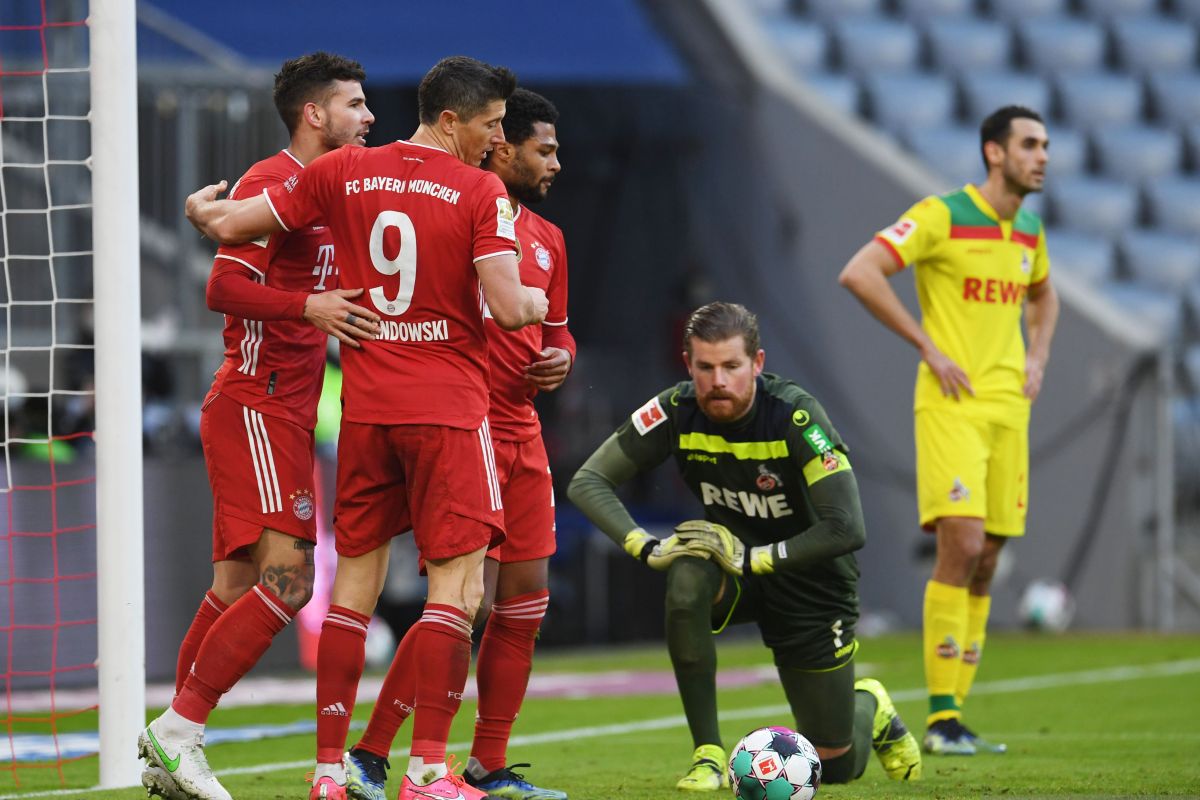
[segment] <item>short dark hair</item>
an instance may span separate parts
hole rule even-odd
[[[691,357],[693,338],[709,343],[716,343],[726,341],[739,335],[743,337],[747,355],[754,356],[760,348],[760,337],[757,316],[740,304],[717,301],[704,305],[693,312],[689,317],[684,328],[683,341],[685,352]]]
[[[557,124],[559,113],[553,103],[543,96],[527,89],[517,88],[507,100],[503,126],[506,140],[513,145],[519,145],[533,135],[535,123]]]
[[[985,148],[987,142],[994,142],[1004,147],[1011,132],[1012,121],[1016,119],[1030,119],[1044,124],[1042,117],[1035,111],[1027,107],[1016,105],[1007,105],[993,112],[982,122],[980,130],[980,152],[986,169],[990,168],[986,157]]]
[[[366,74],[361,65],[356,61],[322,51],[318,51],[284,62],[274,79],[273,99],[278,112],[290,135],[294,133],[300,122],[303,106],[309,102],[323,102],[332,90],[335,81],[365,81]]]
[[[495,66],[464,56],[455,56],[442,59],[422,78],[418,88],[418,110],[420,123],[434,124],[443,110],[452,110],[464,122],[476,116],[495,100],[507,100],[513,93],[516,87],[516,77],[508,68]]]

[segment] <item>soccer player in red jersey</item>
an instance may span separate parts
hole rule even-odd
[[[257,662],[272,640],[312,595],[314,542],[313,434],[329,333],[352,346],[378,332],[377,315],[348,301],[362,291],[339,289],[333,242],[327,227],[315,224],[239,246],[219,248],[207,286],[208,307],[225,314],[225,359],[203,404],[201,438],[214,500],[213,581],[179,649],[175,699],[170,709],[148,726],[139,743],[148,762],[142,781],[151,794],[205,798],[229,797],[208,769],[201,747],[205,721],[222,696]],[[360,86],[366,75],[357,62],[319,51],[284,63],[275,78],[274,101],[290,135],[289,147],[249,168],[230,196],[250,197],[290,179],[318,156],[346,145],[363,145],[373,119]],[[346,324],[347,313],[355,313],[355,324]]]
[[[552,391],[563,383],[575,358],[575,342],[567,327],[567,260],[562,231],[527,207],[543,200],[560,170],[556,129],[558,110],[543,96],[518,88],[509,99],[503,123],[506,141],[495,148],[483,164],[502,179],[514,206],[521,283],[545,290],[550,306],[543,324],[509,332],[487,321],[491,383],[489,415],[505,520],[507,541],[489,551],[485,566],[485,605],[491,608],[482,638],[476,672],[480,695],[473,746],[465,774],[468,782],[487,792],[489,797],[513,800],[565,800],[566,794],[534,786],[505,765],[508,739],[527,687],[536,637],[548,604],[548,558],[556,550],[552,477],[533,400],[538,391]],[[401,643],[373,711],[366,733],[349,755],[350,795],[358,800],[385,800],[386,757],[398,730],[413,708],[416,662],[411,656],[415,637],[411,630]]]
[[[477,800],[485,796],[448,770],[445,751],[451,722],[459,706],[469,664],[471,625],[483,595],[483,562],[488,548],[504,541],[503,512],[488,420],[487,347],[483,315],[485,303],[496,323],[508,331],[543,322],[548,307],[544,291],[520,284],[516,253],[515,216],[502,181],[490,172],[476,169],[487,153],[502,142],[505,101],[516,86],[513,73],[463,56],[441,60],[423,79],[418,90],[420,125],[411,139],[375,148],[343,148],[316,160],[302,175],[249,201],[215,200],[223,185],[206,187],[188,198],[188,216],[203,233],[226,243],[307,225],[321,217],[331,226],[345,282],[369,287],[366,298],[381,317],[379,338],[343,352],[343,414],[339,445],[335,531],[339,563],[319,646],[317,761],[311,798],[345,798],[344,745],[363,665],[366,628],[385,577],[390,538],[413,529],[429,578],[427,603],[413,640],[417,669],[412,754],[399,799],[438,797]]]

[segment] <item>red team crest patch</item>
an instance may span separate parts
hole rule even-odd
[[[666,415],[658,398],[655,397],[632,414],[631,419],[634,426],[642,436],[666,420]]]
[[[307,489],[301,489],[290,494],[288,498],[292,500],[292,509],[295,516],[302,521],[306,521],[312,518],[315,512],[315,503],[311,492]]]

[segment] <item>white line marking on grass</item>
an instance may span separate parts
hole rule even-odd
[[[1200,672],[1200,658],[1136,666],[1123,666],[976,683],[971,690],[977,694],[1007,694],[1066,686],[1129,681],[1150,678],[1169,677]],[[510,746],[532,745],[612,736],[686,726],[686,719],[682,714],[618,724],[581,727],[543,733],[512,736]],[[218,776],[257,774],[312,767],[312,759],[216,770]],[[720,714],[721,720],[744,719],[790,711],[786,703],[727,711]],[[13,800],[70,795],[100,790],[94,787],[90,789],[69,789],[0,795],[0,800]],[[901,702],[917,700],[926,697],[926,689],[920,688],[891,692],[892,699]],[[461,750],[471,746],[469,741],[448,744],[448,750]],[[391,751],[390,756],[408,756],[407,748]]]

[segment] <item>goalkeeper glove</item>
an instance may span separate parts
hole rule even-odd
[[[707,558],[707,554],[692,551],[679,536],[673,535],[664,540],[657,539],[649,534],[644,529],[638,528],[627,533],[622,547],[628,554],[642,561],[655,570],[664,571],[679,557],[684,556]]]
[[[748,547],[725,526],[704,520],[694,520],[681,523],[675,529],[675,536],[684,541],[688,549],[697,555],[707,555],[726,572],[734,576],[769,574],[774,572],[774,558],[771,545]]]

